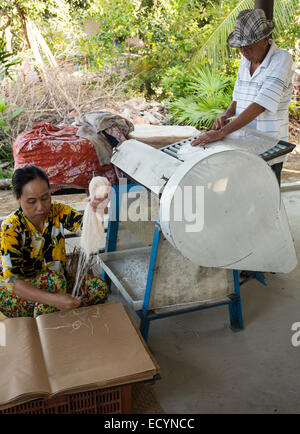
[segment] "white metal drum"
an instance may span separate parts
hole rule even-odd
[[[261,157],[226,143],[213,144],[184,162],[165,153],[135,140],[129,140],[122,143],[112,157],[112,163],[122,170],[133,179],[160,197],[160,221],[163,234],[174,247],[185,257],[191,260],[195,265],[231,269],[280,272],[287,273],[294,269],[297,263],[296,254],[278,184],[275,174]]]
[[[181,253],[195,264],[208,267],[261,271],[290,272],[297,264],[296,254],[283,204],[280,197],[280,191],[276,177],[265,161],[253,154],[223,146],[204,152],[194,160],[188,160],[179,167],[166,185],[160,201],[160,219],[162,230],[165,236]]]

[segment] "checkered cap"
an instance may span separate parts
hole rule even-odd
[[[259,41],[264,38],[271,34],[273,30],[275,25],[273,21],[266,19],[265,12],[261,9],[252,9],[250,10],[244,10],[240,12],[236,19],[235,27],[232,33],[228,36],[227,42],[230,47],[237,48],[244,47],[252,44]]]

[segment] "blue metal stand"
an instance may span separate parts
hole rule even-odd
[[[239,331],[243,329],[243,321],[240,291],[239,272],[233,269],[234,283],[234,293],[230,295],[228,301],[212,303],[212,304],[199,306],[174,312],[158,314],[153,311],[149,310],[149,304],[153,278],[155,271],[155,267],[159,241],[161,234],[160,221],[156,221],[150,258],[147,280],[142,310],[136,311],[140,318],[140,331],[145,341],[147,341],[149,331],[150,321],[175,315],[207,309],[219,306],[228,305],[229,309],[230,325],[231,330],[235,332]],[[119,226],[121,200],[122,194],[127,193],[132,189],[139,190],[144,189],[139,184],[135,184],[114,185],[111,202],[110,219],[108,225],[106,245],[105,252],[110,252],[115,251]],[[266,286],[262,273],[258,272],[251,272],[251,277],[255,278]],[[110,279],[103,270],[102,276],[110,285]]]
[[[155,228],[151,253],[144,301],[142,310],[137,312],[141,320],[140,327],[141,334],[146,342],[147,342],[149,330],[150,322],[154,320],[186,313],[207,309],[214,307],[227,305],[229,306],[230,324],[231,329],[236,332],[241,330],[243,327],[242,308],[241,303],[240,291],[238,275],[238,271],[234,270],[234,283],[235,293],[230,295],[230,300],[225,302],[217,302],[213,304],[200,306],[194,307],[196,308],[183,309],[179,311],[161,314],[157,314],[150,310],[149,309],[149,304],[153,277],[155,270],[155,264],[159,240],[161,231],[159,222],[157,221],[155,225]]]
[[[110,217],[108,225],[106,239],[105,252],[115,251],[117,242],[117,238],[119,226],[120,212],[120,199],[122,195],[120,193],[120,185],[113,185],[113,188],[111,198],[111,202]],[[103,270],[102,273],[101,278],[106,281],[106,282],[110,291],[111,285],[111,280],[107,274]]]
[[[239,275],[237,270],[233,270],[234,277],[234,281],[235,297],[233,297],[231,302],[229,303],[230,325],[231,329],[235,332],[239,331],[244,328],[243,327],[242,309],[241,302],[240,292]]]

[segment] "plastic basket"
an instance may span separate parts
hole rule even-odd
[[[117,387],[85,392],[48,399],[39,399],[5,409],[0,411],[0,414],[123,414],[131,412],[131,385]]]

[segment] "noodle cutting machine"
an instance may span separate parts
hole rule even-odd
[[[251,275],[265,285],[263,272],[288,273],[294,269],[298,262],[277,178],[269,165],[282,160],[295,146],[287,142],[277,140],[263,133],[245,128],[240,135],[233,134],[220,141],[201,147],[192,147],[190,143],[194,137],[157,149],[136,140],[128,140],[116,147],[111,162],[126,175],[114,188],[111,202],[105,251],[99,258],[104,278],[113,282],[127,302],[133,307],[141,319],[140,328],[143,338],[147,340],[150,321],[168,316],[224,305],[229,306],[230,326],[235,332],[243,328],[242,309],[240,291],[240,270],[247,270]]]

